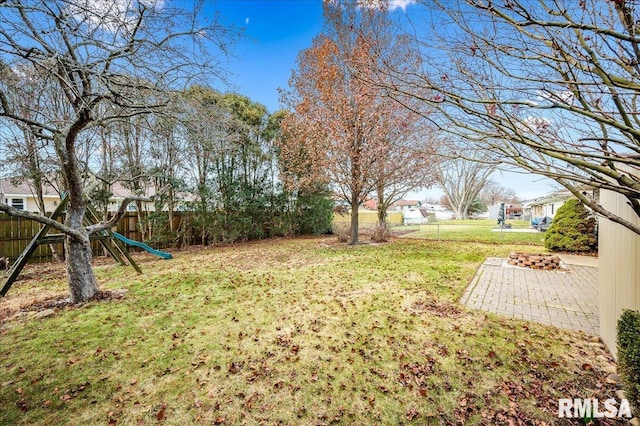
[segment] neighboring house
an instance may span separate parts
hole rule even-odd
[[[424,208],[426,208],[429,213],[434,213],[436,220],[449,220],[455,218],[455,212],[449,209],[445,206],[438,204],[424,204]]]
[[[367,210],[377,210],[378,206],[377,200],[373,198],[369,197],[367,197],[367,198],[362,204],[363,208]]]
[[[420,201],[414,200],[399,200],[392,204],[390,210],[394,210],[399,211],[403,213],[410,209],[410,208],[414,208],[421,207],[421,205]]]
[[[548,216],[553,218],[559,208],[567,201],[576,197],[567,190],[559,190],[544,196],[533,199],[524,203],[523,207],[526,215],[530,216],[531,218]]]
[[[436,218],[433,212],[430,213],[427,208],[421,207],[411,207],[402,212],[403,218],[403,222],[405,225],[409,225],[424,224],[429,223],[429,220],[433,221]]]
[[[3,203],[11,206],[19,210],[23,210],[31,212],[39,212],[39,210],[34,193],[29,185],[25,182],[17,184],[13,184],[10,179],[0,179],[0,194]],[[49,185],[45,185],[43,189],[43,196],[46,212],[53,212],[60,201],[60,195],[56,189]]]
[[[15,185],[8,179],[0,179],[0,195],[4,203],[18,209],[33,212],[39,211],[34,193],[28,184],[25,182]],[[114,183],[111,187],[111,191],[112,195],[108,207],[108,212],[116,212],[126,197],[132,196],[132,192],[119,183]],[[57,190],[49,185],[45,185],[43,195],[46,212],[53,212],[60,201],[60,196]],[[179,197],[182,202],[176,206],[176,210],[184,210],[184,202],[194,201],[194,197],[190,194],[180,192]],[[143,211],[155,211],[155,206],[153,202],[142,202]],[[127,208],[127,211],[136,211],[137,207],[136,203],[130,203]],[[155,194],[155,189],[151,187],[148,191]]]
[[[504,203],[505,205],[505,219],[521,219],[523,216],[523,205],[517,204]],[[488,218],[494,220],[499,219],[500,209],[502,202],[493,205],[489,207],[488,212]]]
[[[110,202],[107,209],[109,212],[113,212],[117,211],[120,207],[125,198],[132,196],[133,194],[130,190],[125,188],[122,184],[117,182],[110,186],[112,195],[109,200]],[[155,211],[155,206],[153,202],[142,202],[142,210],[150,212]],[[137,211],[137,205],[134,201],[127,206],[127,211],[134,212],[132,211]],[[155,193],[155,188],[147,189],[148,192]]]

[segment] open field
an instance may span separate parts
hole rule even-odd
[[[508,424],[549,424],[557,422],[558,398],[610,398],[615,390],[605,379],[611,366],[602,345],[584,335],[469,310],[455,303],[486,256],[505,256],[513,249],[537,251],[537,247],[398,239],[383,245],[338,246],[334,237],[272,240],[228,247],[196,248],[174,253],[175,260],[165,261],[136,254],[145,274],[136,276],[132,269],[107,264],[96,267],[104,290],[126,290],[123,297],[43,312],[46,303],[33,303],[34,299],[54,299],[65,295],[62,269],[54,265],[29,266],[5,299],[0,299],[0,424]]]
[[[494,232],[499,228],[495,220],[485,219],[480,220],[456,220],[440,221],[436,223],[393,228],[398,229],[414,230],[402,237],[425,239],[451,241],[461,241],[495,243],[512,244],[544,245],[544,233],[508,232],[511,230],[506,230],[503,232]],[[522,229],[530,229],[529,221],[509,220],[506,222],[511,225],[513,230]]]

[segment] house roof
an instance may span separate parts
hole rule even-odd
[[[6,195],[21,195],[25,196],[34,195],[32,190],[27,180],[20,181],[19,183],[12,179],[6,178],[8,179],[0,179],[0,190]],[[125,188],[121,183],[117,182],[111,185],[111,191],[113,195],[113,198],[117,199],[124,198],[133,194],[131,190]],[[44,184],[44,196],[54,197],[59,198],[59,193],[54,187],[48,184]],[[151,186],[144,192],[149,193],[155,193],[155,187]]]
[[[34,196],[33,191],[26,180],[19,183],[12,182],[12,179],[0,179],[0,190],[4,195],[27,196]],[[127,197],[134,195],[132,191],[126,188],[119,181],[112,184],[110,189],[112,194],[111,199],[113,201],[120,201]],[[60,197],[58,191],[52,186],[48,184],[44,184],[44,194],[45,198],[49,197],[58,198]],[[180,192],[176,194],[185,201],[192,201],[196,199],[193,194],[186,192]],[[143,195],[150,196],[157,192],[154,185],[148,185],[143,190]]]
[[[556,191],[541,197],[539,197],[524,203],[524,207],[530,208],[530,207],[538,205],[543,205],[557,202],[566,200],[575,197],[570,191],[566,190],[559,190],[561,191]]]
[[[33,191],[26,180],[22,181],[18,183],[7,178],[8,179],[0,179],[0,191],[6,195],[33,195]],[[57,190],[52,186],[46,183],[43,188],[43,195],[46,197],[54,197],[59,198],[59,194]]]
[[[417,200],[398,200],[392,205],[397,206],[415,206],[420,204],[421,203]]]

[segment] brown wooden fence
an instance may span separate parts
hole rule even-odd
[[[26,247],[32,239],[35,234],[40,230],[41,226],[38,222],[22,219],[12,218],[4,214],[0,213],[0,257],[9,257],[11,261],[15,260]],[[40,245],[32,257],[32,261],[36,262],[51,259],[51,252],[48,246]],[[62,251],[62,244],[56,244],[58,250]]]
[[[11,262],[16,259],[29,243],[42,226],[39,222],[11,217],[3,213],[0,213],[0,257],[8,257]],[[134,212],[130,212],[118,223],[117,232],[132,240],[143,241],[143,235],[138,224],[138,215]],[[52,260],[52,254],[48,245],[40,245],[30,260],[31,263],[48,261]],[[103,249],[98,241],[93,241],[92,244],[94,255],[99,255],[103,254]],[[182,220],[182,216],[179,213],[174,215],[174,229],[178,229]],[[55,244],[56,250],[63,254],[63,244]],[[166,243],[161,245],[153,244],[155,248],[165,248],[171,244]],[[133,247],[128,247],[129,251],[135,251],[140,250]],[[51,229],[50,234],[54,234],[58,232]]]

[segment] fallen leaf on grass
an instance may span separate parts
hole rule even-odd
[[[163,403],[159,411],[156,415],[156,419],[159,421],[161,421],[164,419],[167,405],[165,404],[167,403]]]
[[[406,417],[408,421],[412,421],[416,419],[419,415],[418,411],[413,407],[411,407],[407,410]]]

